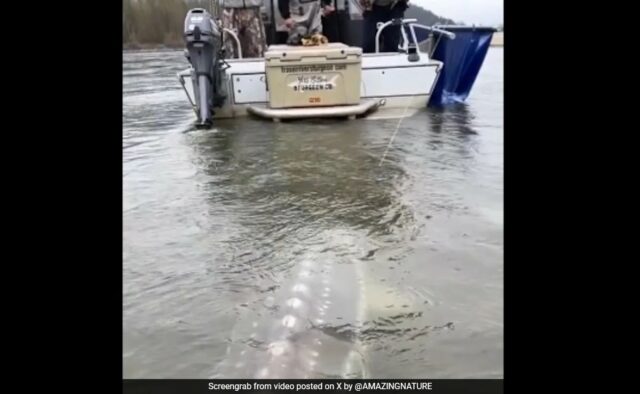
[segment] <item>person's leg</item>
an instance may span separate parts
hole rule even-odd
[[[224,40],[223,44],[226,53],[225,56],[227,59],[235,58],[236,54],[236,43],[229,33],[223,32]],[[223,27],[232,30],[237,27],[235,23],[234,13],[234,9],[224,9],[222,13],[222,23]]]
[[[382,47],[384,52],[398,52],[398,45],[400,41],[400,26],[389,26],[384,29],[382,40],[381,38],[382,43]]]
[[[342,10],[340,11],[337,10],[335,13],[336,25],[337,37],[337,41],[344,43],[348,45],[354,45],[354,40],[351,33],[350,35],[349,24],[352,22],[357,22],[355,21],[351,21],[348,13]]]
[[[317,12],[313,15],[315,15],[313,19],[308,22],[310,27],[307,34],[309,35],[318,34],[316,33],[322,34],[324,33],[323,29],[322,14],[321,6],[319,0],[316,5],[313,6],[317,7]]]
[[[384,14],[379,6],[374,5],[370,11],[365,11],[363,14],[364,21],[363,26],[363,53],[371,53],[375,52],[377,25],[378,22],[382,21]]]
[[[337,14],[338,13],[334,12],[330,14],[322,17],[322,30],[324,37],[325,35],[330,42],[340,42],[339,38],[338,29],[339,28],[338,23]]]
[[[243,28],[242,31],[241,41],[243,49],[243,57],[250,58],[254,58],[263,57],[266,49],[266,39],[264,27],[262,20],[261,21],[260,9],[256,7],[243,10],[242,19]]]
[[[387,26],[383,33],[384,37],[384,50],[387,52],[395,52],[398,50],[398,46],[400,42],[401,29],[401,25],[393,26]],[[406,7],[404,4],[397,4],[394,8],[386,10],[385,15],[385,22],[394,19],[399,19],[403,18]]]

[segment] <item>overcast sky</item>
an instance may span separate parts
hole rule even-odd
[[[410,2],[429,10],[440,16],[470,24],[496,26],[503,23],[503,0],[410,0]]]

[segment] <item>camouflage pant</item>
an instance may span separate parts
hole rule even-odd
[[[266,36],[259,6],[252,8],[227,8],[223,10],[222,17],[223,27],[234,31],[238,37],[241,45],[243,58],[248,58],[263,57],[266,49]],[[226,58],[237,58],[236,48],[237,46],[235,39],[227,33],[225,33],[224,45],[227,53]]]

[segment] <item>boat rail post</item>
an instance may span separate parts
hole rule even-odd
[[[412,26],[415,27],[434,32],[439,33],[445,36],[450,39],[455,39],[456,35],[454,33],[435,27],[428,26],[416,23],[413,23]]]
[[[240,41],[235,32],[227,28],[223,28],[223,30],[231,35],[236,43],[237,49],[238,58],[241,59],[242,59],[242,50]]]
[[[428,54],[429,58],[431,58],[441,38],[444,36],[450,39],[455,39],[456,35],[453,33],[436,27],[437,25],[432,26],[428,26],[416,23],[411,25],[412,30],[416,27],[421,29],[426,30],[431,32],[431,39],[433,39],[433,33],[439,33],[438,38],[435,43],[431,42],[430,50]]]
[[[379,53],[379,39],[381,34],[384,29],[390,25],[395,24],[400,24],[402,33],[406,44],[408,44],[407,40],[406,33],[403,29],[404,25],[409,25],[418,21],[414,18],[409,18],[407,19],[400,19],[398,23],[398,19],[393,19],[384,23],[380,22],[377,25],[377,30],[375,38],[375,53]],[[415,40],[415,34],[412,33],[414,37]]]

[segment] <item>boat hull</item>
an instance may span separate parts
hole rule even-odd
[[[362,62],[361,98],[363,102],[374,101],[378,104],[375,118],[385,117],[408,116],[426,107],[433,92],[443,65],[440,61],[430,59],[423,53],[418,61],[409,61],[408,55],[400,53],[381,53],[377,54],[363,54]],[[269,94],[266,82],[264,58],[256,59],[234,59],[226,60],[230,67],[225,70],[223,81],[227,97],[223,106],[215,110],[214,118],[231,118],[249,115],[251,106],[259,108],[268,106]],[[185,91],[192,103],[193,89],[189,69],[179,74],[184,80]]]

